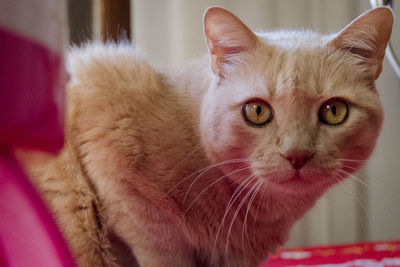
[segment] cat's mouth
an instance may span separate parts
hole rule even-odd
[[[296,170],[292,178],[291,179],[291,180],[295,179],[296,180],[304,180],[302,176],[301,176],[299,171],[297,170]]]
[[[326,166],[313,166],[311,163],[301,168],[297,169],[290,166],[278,166],[275,168],[257,168],[257,166],[252,170],[252,173],[261,179],[264,180],[268,187],[277,192],[284,193],[310,193],[323,188],[332,183],[333,179],[330,179],[330,176]]]
[[[273,179],[273,181],[278,183],[279,184],[300,183],[299,184],[309,183],[312,182],[308,179],[297,170],[292,174],[293,175],[286,177],[288,178]]]
[[[311,186],[315,185],[315,180],[311,179],[297,170],[294,171],[294,172],[284,177],[278,177],[270,179],[269,180],[272,186],[283,191],[288,192],[294,191],[297,192],[303,192],[308,191],[311,187]]]

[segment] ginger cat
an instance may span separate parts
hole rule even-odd
[[[71,77],[67,91],[66,146],[60,155],[30,169],[31,175],[51,209],[80,266],[172,266],[259,266],[272,253],[287,240],[291,226],[309,210],[326,190],[359,169],[372,152],[381,128],[383,113],[375,83],[382,69],[382,62],[393,24],[392,12],[387,8],[377,8],[364,13],[338,34],[325,36],[309,31],[287,31],[254,33],[232,14],[222,8],[212,7],[204,14],[204,30],[209,54],[178,69],[156,70],[147,64],[130,44],[89,44],[82,48],[74,48],[68,55],[68,66]]]

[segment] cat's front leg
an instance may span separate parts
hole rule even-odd
[[[218,262],[214,262],[211,266],[216,267],[244,267],[242,266],[251,267],[256,267],[260,266],[260,263],[255,263],[254,260],[246,259],[244,259],[242,255],[241,257],[230,256],[229,259],[225,259]]]
[[[156,244],[148,244],[145,246],[139,246],[134,248],[133,252],[140,267],[153,267],[157,266],[164,267],[195,267],[196,265],[195,259],[192,253],[190,253],[188,249],[164,248]]]

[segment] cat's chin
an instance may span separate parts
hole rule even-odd
[[[319,193],[319,191],[323,190],[324,186],[316,179],[312,179],[301,174],[296,170],[294,173],[286,177],[268,179],[268,184],[277,191],[284,193],[304,193],[306,194]]]

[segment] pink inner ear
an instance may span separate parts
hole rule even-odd
[[[360,16],[346,27],[332,42],[334,46],[366,59],[366,63],[371,66],[371,70],[375,68],[375,78],[379,77],[382,67],[382,62],[387,44],[390,38],[393,22],[393,15],[389,8],[381,7],[368,11]]]
[[[229,55],[233,55],[255,47],[258,41],[258,39],[250,29],[233,14],[221,8],[215,7],[207,10],[204,16],[204,31],[211,56],[212,71],[221,78],[223,74],[223,63],[226,63]]]
[[[237,54],[245,50],[246,50],[246,48],[239,46],[227,47],[222,45],[220,46],[217,45],[218,48],[217,49],[221,50],[221,55],[230,55]]]
[[[362,57],[367,58],[371,57],[371,51],[369,50],[356,47],[350,47],[345,50],[347,51],[354,54],[360,55]]]

